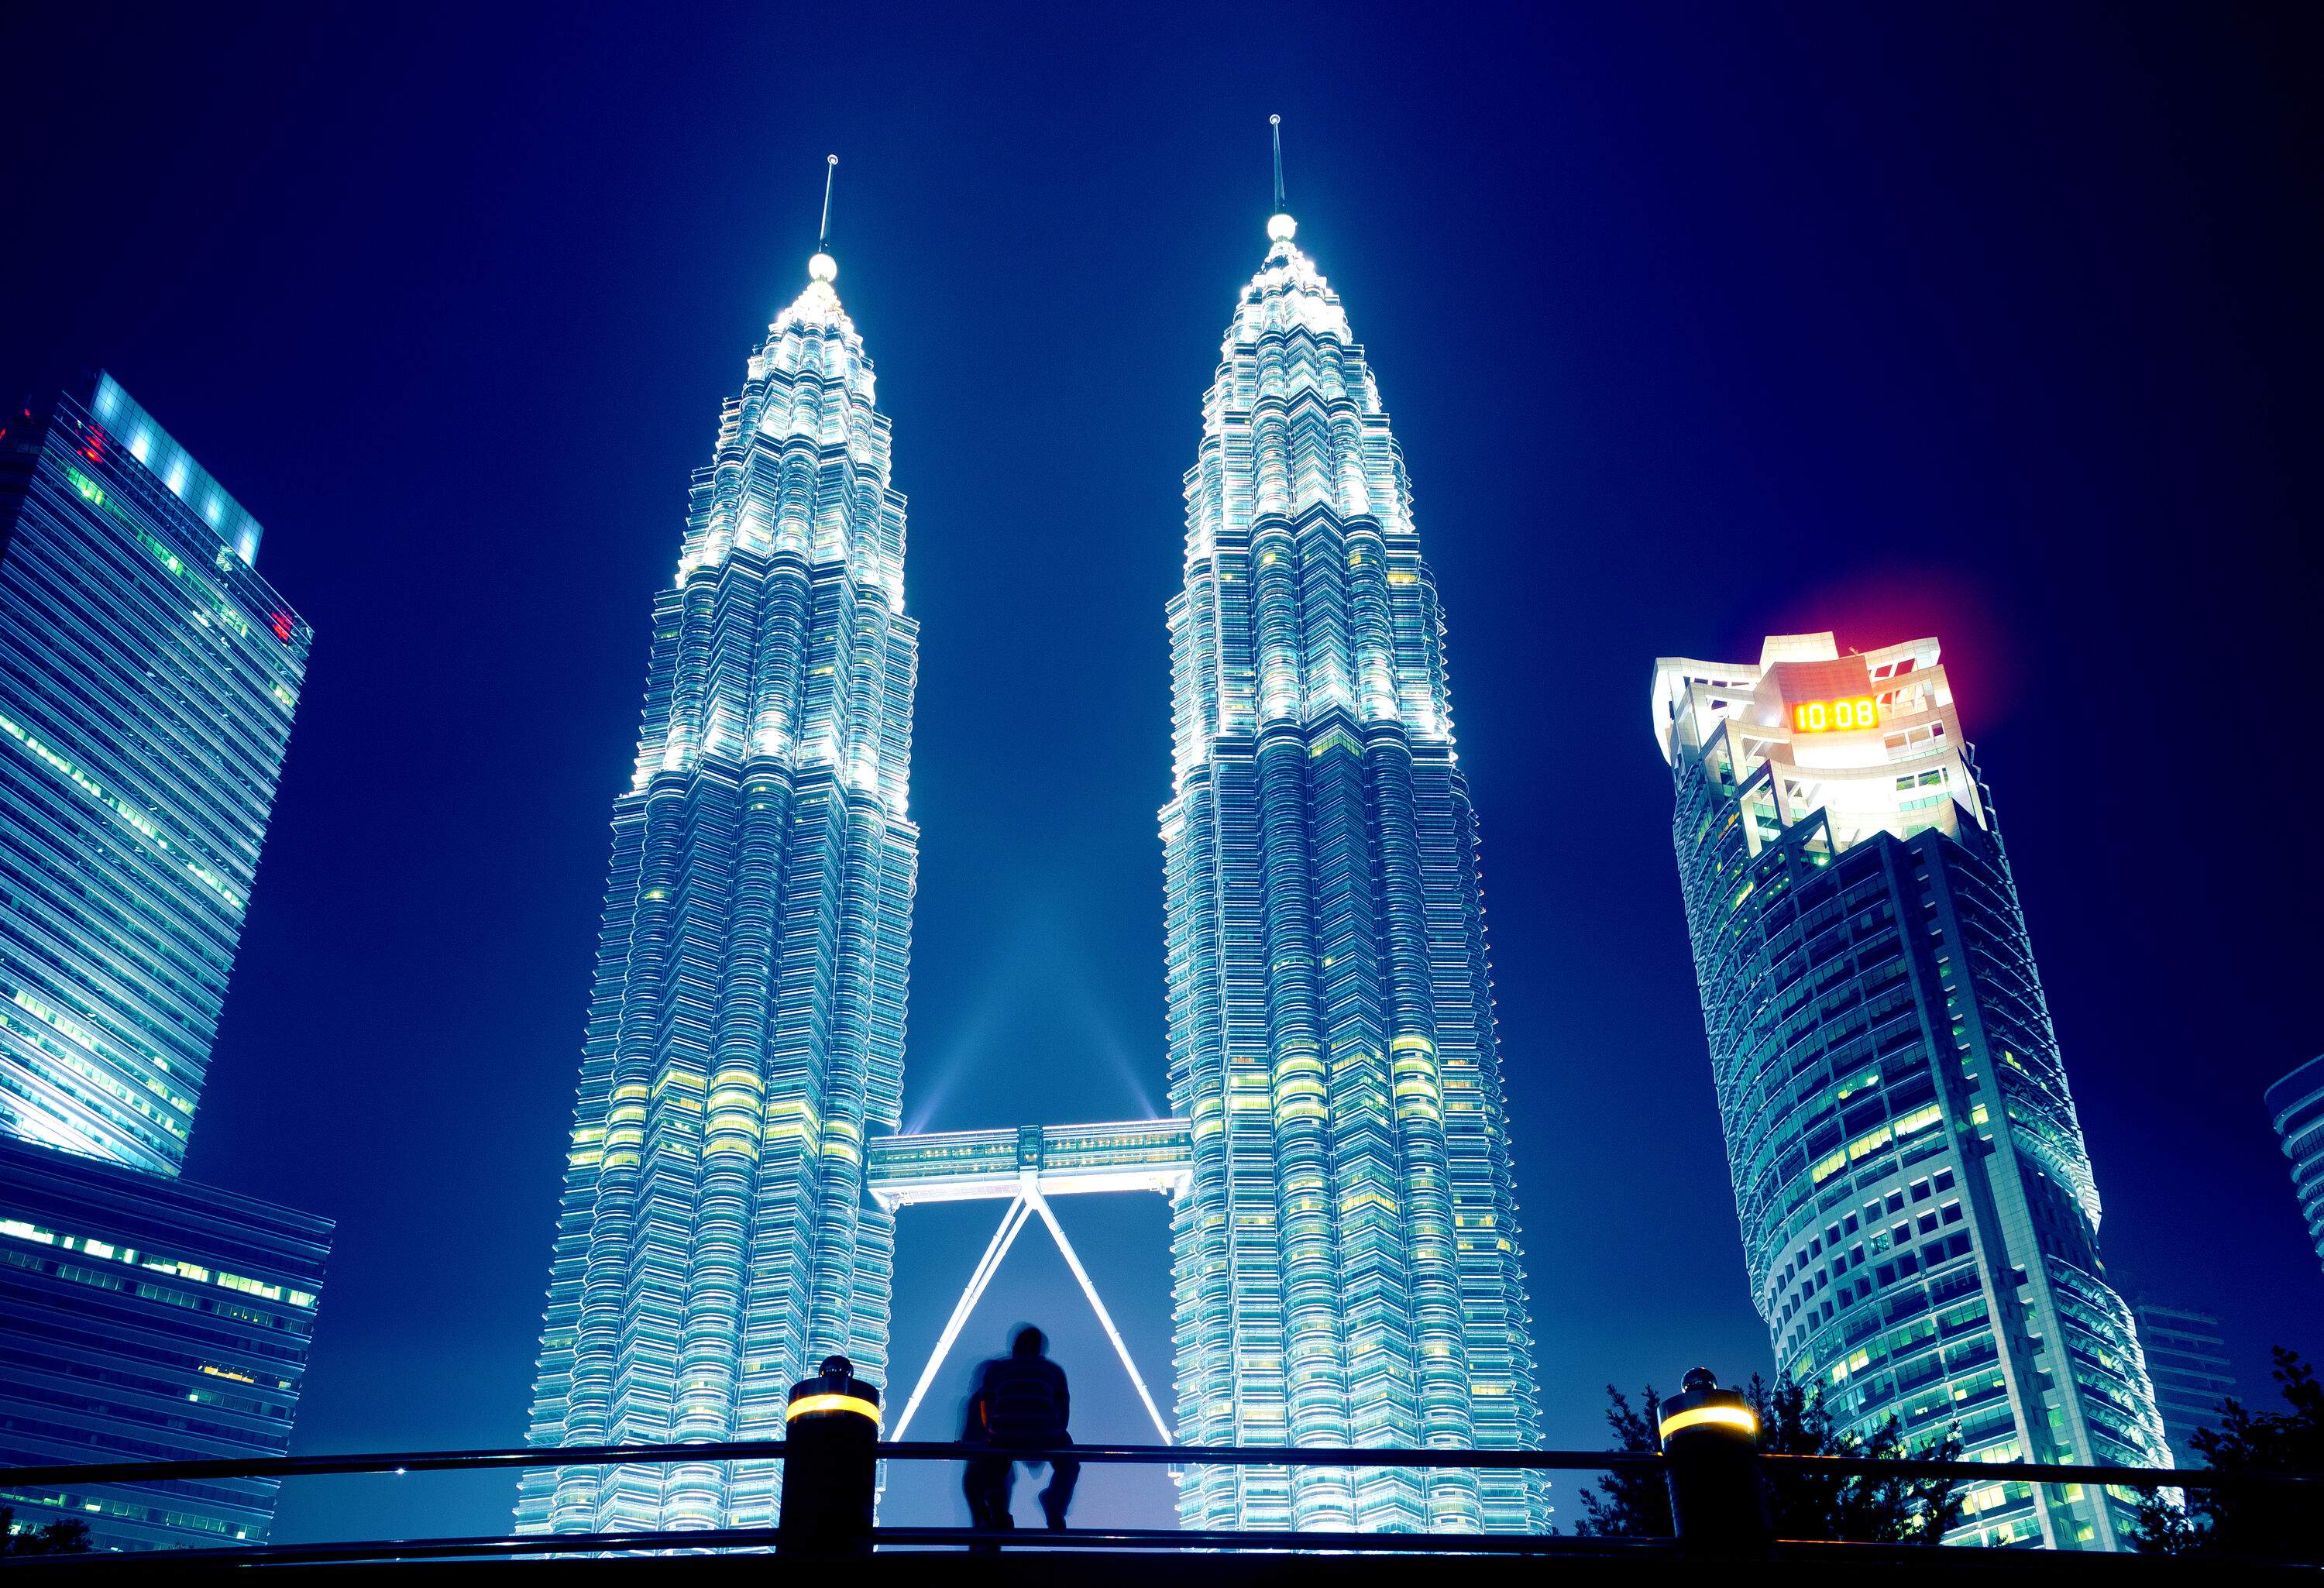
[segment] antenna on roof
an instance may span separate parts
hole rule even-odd
[[[808,261],[808,272],[812,281],[827,286],[836,280],[837,263],[829,254],[827,245],[832,190],[837,161],[835,153],[827,156],[825,189],[816,252]]]
[[[1276,213],[1282,213],[1286,209],[1282,166],[1280,127],[1280,114],[1272,114],[1269,118],[1272,132],[1274,172],[1274,208]]]

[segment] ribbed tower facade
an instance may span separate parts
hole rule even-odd
[[[539,1364],[531,1444],[779,1438],[788,1389],[829,1353],[845,1353],[867,1380],[885,1382],[894,1218],[864,1197],[865,1136],[898,1123],[917,832],[906,806],[918,630],[904,612],[905,499],[890,487],[890,423],[875,406],[873,367],[834,289],[835,264],[818,253],[806,290],[774,321],[721,415],[712,464],[696,475],[676,580],[655,599],[652,650],[635,774],[614,805],[613,860]],[[547,1469],[522,1481],[517,1522],[523,1532],[771,1525],[777,1514],[778,1463]]]
[[[1185,586],[1167,606],[1174,675],[1175,794],[1160,814],[1167,881],[1169,1053],[1173,1110],[1192,1121],[1196,1167],[1173,1220],[1178,1427],[1185,1443],[1510,1448],[1535,1440],[1538,1408],[1484,932],[1475,819],[1454,752],[1438,598],[1412,522],[1410,487],[1377,385],[1340,302],[1277,214],[1264,264],[1241,292],[1204,405],[1200,457],[1187,475]],[[1182,1519],[1195,1528],[1544,1530],[1547,1486],[1536,1473],[1199,1466],[1180,1478]]]

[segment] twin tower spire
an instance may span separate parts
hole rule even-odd
[[[835,281],[837,267],[828,250],[832,193],[838,157],[834,153],[826,156],[826,176],[816,252],[810,259],[808,267],[811,279],[827,283]]]
[[[1538,1408],[1470,793],[1455,760],[1439,603],[1379,390],[1337,295],[1298,247],[1282,200],[1278,120],[1269,251],[1236,302],[1186,484],[1184,584],[1166,610],[1174,697],[1171,797],[1162,808],[1170,1121],[1138,1127],[1173,1186],[1176,1437],[1194,1444],[1523,1448],[1537,1440]],[[694,481],[676,581],[659,593],[637,762],[613,808],[613,854],[542,1335],[530,1441],[536,1446],[780,1438],[788,1389],[835,1352],[871,1381],[895,1385],[889,1327],[899,1198],[877,1195],[899,1144],[908,968],[919,836],[907,799],[919,630],[904,607],[905,510],[862,338],[838,302],[828,229],[834,156],[808,287],[771,324]],[[1192,1527],[1545,1531],[1546,1486],[1536,1473],[1199,1465],[1180,1478],[1181,1515]],[[771,1526],[781,1483],[779,1462],[542,1469],[522,1479],[520,1532]]]

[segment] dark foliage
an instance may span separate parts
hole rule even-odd
[[[1666,1483],[1662,1473],[1652,1467],[1618,1470],[1600,1479],[1597,1490],[1581,1495],[1585,1513],[1575,1530],[1583,1537],[1666,1537],[1674,1535],[1674,1527]],[[1621,1391],[1611,1385],[1606,1386],[1609,1403],[1606,1417],[1618,1450],[1652,1453],[1659,1450],[1657,1429],[1661,1415],[1661,1397],[1651,1385],[1643,1390],[1643,1411],[1634,1409]]]
[[[2314,1487],[2255,1483],[2184,1491],[2183,1506],[2167,1493],[2149,1495],[2141,1504],[2133,1537],[2135,1548],[2148,1554],[2197,1555],[2313,1561],[2320,1555],[2314,1523]],[[2220,1427],[2198,1430],[2191,1438],[2205,1464],[2220,1473],[2324,1472],[2324,1387],[2295,1352],[2276,1346],[2273,1371],[2289,1410],[2255,1414],[2232,1398],[2222,1404]]]
[[[1785,1470],[1767,1474],[1770,1511],[1777,1537],[1866,1542],[1937,1542],[1960,1519],[1960,1505],[1944,1481],[1830,1476]],[[1898,1459],[1912,1455],[1941,1460],[1958,1459],[1961,1449],[1957,1429],[1950,1429],[1935,1448],[1910,1451],[1893,1418],[1868,1438],[1840,1431],[1818,1394],[1793,1384],[1770,1387],[1755,1376],[1747,1393],[1760,1419],[1762,1450],[1775,1454]],[[1666,1484],[1661,1473],[1647,1469],[1614,1473],[1582,1496],[1585,1513],[1576,1531],[1589,1537],[1671,1537],[1674,1526]],[[1609,1385],[1608,1422],[1620,1450],[1657,1451],[1661,1399],[1651,1386],[1643,1392],[1643,1409],[1634,1409],[1622,1392]]]
[[[0,1555],[37,1556],[88,1553],[90,1548],[87,1524],[76,1519],[66,1519],[20,1532],[15,1529],[14,1508],[0,1506]]]

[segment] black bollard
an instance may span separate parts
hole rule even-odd
[[[787,1410],[788,1456],[785,1463],[777,1553],[810,1555],[869,1555],[872,1551],[876,1465],[881,1421],[879,1389],[854,1378],[850,1359],[835,1354],[825,1360],[820,1374],[794,1385]]]
[[[1740,1391],[1719,1388],[1715,1375],[1705,1367],[1687,1373],[1682,1393],[1663,1404],[1659,1429],[1675,1528],[1682,1547],[1691,1555],[1766,1559],[1773,1544],[1773,1531],[1757,1460],[1757,1418]]]

